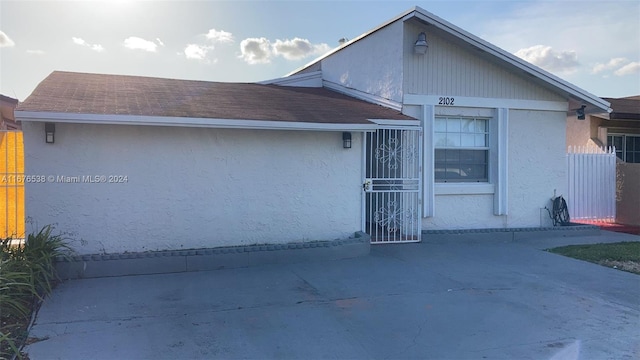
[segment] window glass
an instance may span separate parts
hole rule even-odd
[[[474,119],[463,119],[462,122],[462,131],[467,133],[471,133],[475,132],[474,121]]]
[[[640,136],[636,135],[607,135],[607,146],[615,146],[616,156],[627,163],[640,163]]]
[[[449,133],[456,132],[460,133],[461,129],[462,120],[457,118],[448,118],[446,122],[447,122],[447,132]]]
[[[475,147],[475,135],[473,134],[467,134],[463,133],[462,135],[461,133],[461,146],[464,147]]]
[[[625,161],[629,163],[640,163],[640,136],[626,136],[626,148]]]
[[[446,138],[446,133],[435,133],[434,136],[434,143],[436,147],[446,147],[447,143]]]
[[[488,177],[489,128],[488,119],[449,117],[436,117],[434,126],[435,169],[435,178],[437,182],[488,182]]]

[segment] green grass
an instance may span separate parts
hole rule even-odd
[[[607,266],[615,267],[624,270],[640,274],[640,242],[618,242],[618,243],[579,245],[573,245],[558,247],[552,249],[548,249],[547,251],[558,254]]]

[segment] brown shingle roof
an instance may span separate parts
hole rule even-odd
[[[324,123],[366,124],[368,119],[413,119],[397,111],[363,101],[323,88],[288,87],[245,83],[225,83],[116,75],[94,74],[55,71],[42,81],[28,98],[17,107],[18,111],[114,115],[130,115],[224,119],[238,119]]]
[[[612,111],[609,115],[609,119],[630,120],[640,120],[640,96],[630,96],[632,97],[618,98],[602,98],[607,101],[610,102]]]

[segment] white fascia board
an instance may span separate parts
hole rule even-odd
[[[342,85],[332,82],[323,79],[323,87],[343,94],[352,97],[371,103],[395,110],[401,111],[402,107],[401,103],[388,99],[375,95],[358,90],[346,87]]]
[[[422,124],[420,120],[403,120],[383,119],[367,119],[370,121],[382,126],[399,126],[403,127],[408,126],[421,126]]]
[[[604,111],[608,111],[610,104],[597,96],[577,87],[542,69],[521,59],[514,55],[497,47],[490,43],[438,17],[419,7],[416,7],[415,17],[464,41],[524,71],[577,98],[588,102]]]
[[[313,72],[305,73],[284,77],[262,81],[256,84],[268,85],[272,84],[274,85],[287,86],[296,86],[300,82],[312,80],[318,80],[318,86],[313,87],[322,87],[322,71],[315,71]]]
[[[445,105],[440,105],[440,99],[444,96],[433,95],[411,94],[404,94],[404,105],[431,105],[449,107],[466,107],[489,108],[502,108],[551,111],[568,111],[568,102],[547,101],[539,100],[510,99],[467,97],[458,96],[448,97],[454,99],[454,104],[449,106]]]
[[[283,121],[273,121],[242,119],[223,119],[151,116],[116,115],[58,113],[52,112],[39,112],[15,111],[16,120],[31,122],[48,122],[67,123],[113,125],[167,126],[185,127],[242,129],[287,130],[326,131],[342,131],[365,132],[375,131],[378,127],[376,123],[364,124],[314,123]]]

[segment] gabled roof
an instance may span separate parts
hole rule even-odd
[[[231,122],[239,120],[331,124],[372,124],[369,119],[415,120],[396,111],[347,96],[322,88],[287,87],[246,83],[228,83],[170,79],[134,76],[95,74],[55,71],[38,85],[31,95],[17,107],[18,114],[28,120],[45,119],[48,115],[62,121],[64,117],[78,119],[82,116],[97,119],[120,118],[124,124],[127,118],[152,117],[156,119],[165,117],[177,119],[220,119]]]
[[[445,20],[419,7],[415,6],[388,21],[369,31],[347,42],[341,46],[325,54],[300,68],[293,71],[285,76],[294,75],[317,64],[322,60],[379,30],[398,21],[407,21],[411,19],[415,19],[432,26],[489,55],[489,58],[505,67],[517,72],[523,72],[536,79],[539,84],[570,99],[570,108],[578,108],[583,103],[587,105],[586,113],[608,111],[610,103],[520,58],[468,32]]]
[[[602,98],[610,102],[613,111],[609,114],[609,119],[614,120],[640,120],[640,96],[630,96],[632,97],[618,98]]]

